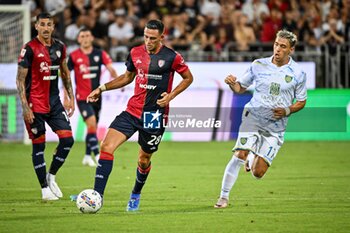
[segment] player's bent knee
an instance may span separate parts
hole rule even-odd
[[[113,154],[115,150],[115,147],[113,143],[105,142],[107,141],[102,141],[100,145],[100,150],[103,151]]]
[[[60,143],[61,143],[66,147],[72,147],[74,143],[74,138],[72,137],[64,137],[66,138],[61,138],[59,139]]]
[[[263,177],[265,174],[267,172],[262,169],[257,168],[253,168],[252,170],[252,174],[256,179],[260,179],[263,178]]]
[[[142,157],[144,158],[139,158],[138,163],[141,168],[145,169],[149,167],[150,163],[150,157],[148,158]]]
[[[152,154],[151,153],[147,153],[142,150],[140,150],[138,161],[139,166],[144,169],[145,169],[149,167]]]
[[[236,150],[234,154],[234,156],[235,156],[240,159],[245,161],[246,160],[249,153],[249,151],[245,150]]]

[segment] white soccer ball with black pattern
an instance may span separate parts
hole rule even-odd
[[[84,190],[80,193],[79,194],[76,201],[77,208],[83,213],[96,213],[102,206],[102,198],[100,194],[96,191],[92,189],[87,189],[85,190]]]

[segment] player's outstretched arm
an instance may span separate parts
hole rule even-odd
[[[188,70],[180,74],[183,79],[176,87],[173,91],[169,93],[165,92],[164,91],[161,95],[162,98],[158,100],[157,99],[157,103],[160,107],[164,107],[168,105],[170,101],[176,97],[179,94],[189,87],[190,85],[193,81],[193,76],[189,69]]]
[[[244,88],[239,84],[241,83],[237,82],[237,78],[234,76],[230,74],[231,75],[228,75],[225,79],[225,83],[229,85],[230,89],[234,92],[240,94],[244,93],[246,90],[246,88]]]
[[[118,77],[117,73],[112,64],[111,62],[110,64],[106,65],[107,70],[109,71],[112,78],[112,79],[116,79]]]
[[[28,71],[28,69],[21,66],[18,66],[18,68],[16,82],[18,92],[22,106],[23,114],[24,121],[29,123],[32,124],[35,118],[33,113],[31,109],[28,104],[25,91],[25,81]]]
[[[97,88],[90,93],[87,98],[87,102],[94,102],[98,101],[99,98],[102,93],[103,92],[109,90],[117,89],[125,86],[129,84],[134,80],[136,74],[137,73],[133,72],[126,71],[125,73],[116,78],[111,81],[101,85],[101,86]]]
[[[68,68],[66,60],[64,59],[60,66],[60,69],[62,81],[66,91],[65,99],[64,104],[64,106],[66,110],[69,117],[71,117],[73,114],[75,109],[74,96],[72,88],[72,85],[70,76],[70,72]],[[69,99],[68,100],[66,99],[67,95]]]
[[[280,119],[286,116],[288,116],[293,113],[297,112],[304,108],[304,107],[306,104],[306,100],[302,100],[304,101],[297,101],[293,104],[290,106],[286,108],[277,108],[273,109],[274,117],[276,119]]]

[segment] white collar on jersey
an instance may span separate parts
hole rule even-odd
[[[275,64],[272,62],[274,56],[272,55],[269,59],[270,63],[276,67],[279,68],[286,66],[290,66],[291,65],[293,60],[291,56],[289,56],[289,62],[286,64],[280,67],[279,67]]]

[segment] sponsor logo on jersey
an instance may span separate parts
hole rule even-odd
[[[78,58],[77,61],[79,63],[83,62],[83,59],[82,58]]]
[[[91,66],[87,68],[91,71],[95,71],[99,69],[99,66]]]
[[[147,78],[149,79],[158,80],[162,80],[162,75],[150,74],[146,74]]]
[[[40,72],[49,72],[49,68],[50,69],[47,62],[41,62],[40,65]]]
[[[156,111],[144,112],[143,119],[143,124],[144,128],[159,129],[161,126],[161,119],[162,113],[159,112],[159,110]]]
[[[137,59],[136,62],[136,64],[141,64],[143,62],[139,59]]]
[[[138,69],[137,72],[137,80],[143,80],[145,75],[143,69]]]
[[[57,70],[61,67],[58,65],[54,66],[49,66],[49,69],[52,70]]]
[[[37,57],[44,57],[44,54],[40,53],[39,53]]]
[[[153,90],[158,86],[154,85],[142,84],[140,82],[139,86],[140,88],[145,89]]]
[[[285,81],[288,83],[292,81],[293,79],[293,77],[288,75],[285,76]]]
[[[96,55],[96,56],[93,57],[94,61],[97,62],[100,60],[100,57]]]
[[[61,51],[57,50],[56,53],[57,57],[60,58],[61,56]]]
[[[268,92],[272,95],[275,95],[276,96],[280,94],[280,84],[278,83],[272,82],[270,85],[270,92]]]
[[[53,75],[49,76],[43,76],[43,80],[54,80],[58,77],[56,75]]]
[[[159,67],[163,67],[165,63],[165,61],[161,59],[162,60],[158,60],[158,65]]]
[[[79,67],[80,72],[83,73],[87,73],[88,72],[88,68],[85,64],[81,64]]]
[[[96,78],[97,74],[93,73],[88,73],[90,74],[83,74],[82,78],[83,76],[83,79],[89,79]]]
[[[243,146],[244,145],[247,143],[247,138],[246,137],[242,137],[241,139],[240,137],[240,142]]]

